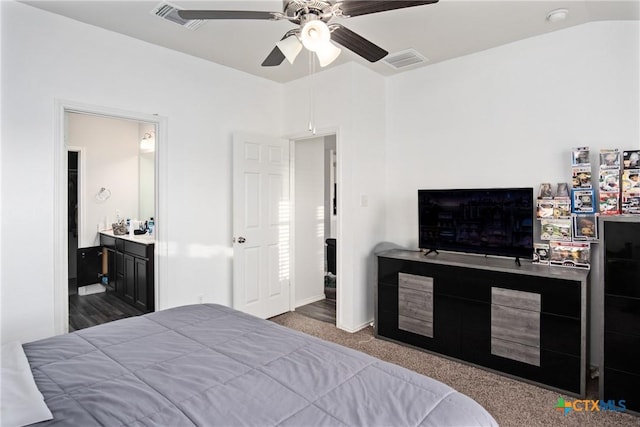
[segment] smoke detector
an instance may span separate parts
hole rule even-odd
[[[546,18],[549,22],[554,23],[564,21],[568,16],[569,11],[566,9],[562,8],[560,9],[556,9],[548,13]]]

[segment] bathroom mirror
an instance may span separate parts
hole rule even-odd
[[[155,136],[156,134],[154,125],[147,123],[140,123],[140,133],[139,174],[139,220],[144,221],[155,216],[154,211],[155,202],[154,198],[155,190],[155,184],[154,180],[155,174]]]

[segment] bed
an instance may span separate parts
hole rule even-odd
[[[37,425],[74,426],[290,426],[463,426],[498,425],[491,415],[474,400],[435,380],[364,354],[219,305],[200,304],[174,308],[118,321],[23,345],[35,382],[54,418]]]

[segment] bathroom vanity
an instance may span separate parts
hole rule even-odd
[[[100,244],[103,249],[103,275],[107,275],[107,290],[112,292],[121,299],[131,305],[145,312],[153,312],[155,307],[154,276],[154,252],[155,244],[154,237],[146,234],[142,235],[114,235],[112,231],[100,231]]]

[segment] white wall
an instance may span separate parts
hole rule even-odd
[[[168,207],[168,216],[157,220],[166,221],[169,252],[166,299],[172,306],[198,302],[198,295],[204,295],[204,301],[231,305],[231,137],[234,130],[281,135],[282,85],[42,11],[20,3],[0,2],[2,41],[2,272],[2,342],[18,339],[26,341],[53,335],[53,273],[54,203],[53,196],[55,116],[55,99],[116,109],[165,116],[168,122],[167,184],[159,193]]]
[[[324,298],[324,241],[325,229],[324,182],[324,138],[318,137],[296,141],[294,148],[295,164],[294,176],[295,184],[294,206],[295,218],[295,308]]]
[[[374,266],[371,251],[384,237],[385,198],[384,189],[384,178],[385,94],[384,78],[354,62],[320,72],[310,77],[291,82],[285,86],[284,97],[285,112],[284,135],[292,135],[297,139],[306,134],[309,116],[309,85],[313,83],[315,123],[319,135],[336,134],[338,163],[338,193],[339,205],[337,247],[338,254],[337,267],[337,326],[348,331],[357,330],[367,325],[373,318]]]
[[[82,228],[80,235],[79,247],[95,246],[99,243],[97,229],[98,223],[104,223],[107,216],[115,223],[115,211],[120,211],[122,218],[138,218],[139,136],[139,123],[132,121],[84,114],[68,113],[67,126],[67,145],[83,148],[85,164],[79,166],[85,170],[81,175],[85,182],[80,185],[84,193],[79,196],[84,208]],[[102,202],[95,197],[103,187],[111,191],[111,196]]]
[[[570,152],[574,146],[591,146],[593,163],[598,161],[594,152],[603,148],[640,149],[639,23],[635,21],[591,23],[551,33],[399,75],[387,80],[386,223],[388,240],[417,249],[417,188],[453,188],[531,186],[537,189],[541,182],[571,182]],[[596,282],[597,271],[591,271],[591,344],[592,362],[596,363],[596,335],[600,317],[597,307],[602,284]],[[594,262],[600,255],[595,244]]]

